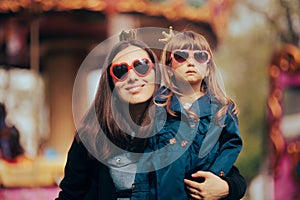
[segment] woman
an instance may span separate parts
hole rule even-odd
[[[84,199],[88,200],[99,199],[130,199],[131,195],[132,187],[136,171],[136,164],[140,154],[144,151],[146,140],[152,133],[152,121],[154,113],[152,98],[159,86],[158,82],[160,77],[159,70],[156,65],[157,59],[155,55],[146,44],[137,40],[129,40],[117,43],[109,53],[103,66],[104,71],[101,77],[94,102],[83,121],[81,128],[79,128],[68,154],[68,158],[65,168],[65,175],[60,184],[61,190],[57,200],[80,200]],[[217,193],[224,193],[228,192],[228,185],[221,179],[216,179],[221,188]],[[243,177],[240,176],[238,171],[233,171],[231,175],[245,184]],[[235,183],[238,183],[229,176],[227,178]]]

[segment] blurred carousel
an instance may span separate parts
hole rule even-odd
[[[270,83],[268,101],[268,113],[267,117],[268,121],[268,136],[269,146],[268,153],[270,174],[273,184],[273,193],[272,199],[276,200],[285,199],[300,199],[300,115],[300,49],[296,46],[292,44],[285,44],[282,48],[274,53],[268,70]]]
[[[26,160],[19,165],[8,163],[0,164],[0,182],[5,187],[28,186],[39,186],[54,185],[58,183],[63,171],[67,151],[73,139],[75,128],[72,112],[72,93],[74,81],[78,70],[85,57],[96,45],[123,30],[140,27],[157,27],[166,28],[172,25],[175,30],[192,29],[206,36],[212,47],[216,48],[226,33],[227,23],[233,3],[231,0],[92,0],[0,0],[0,7],[0,101],[6,105],[9,115],[8,120],[19,129],[21,136],[21,142],[25,150]],[[84,114],[89,102],[88,95],[80,95],[79,100],[82,106],[77,109]],[[97,60],[104,58],[106,52],[99,52]],[[89,90],[87,83],[82,90]],[[153,37],[145,37],[145,43],[149,39]],[[86,74],[87,80],[90,74]]]

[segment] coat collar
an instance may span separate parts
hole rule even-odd
[[[194,101],[189,110],[196,114],[199,118],[202,117],[212,115],[212,113],[216,113],[215,112],[212,105],[210,97],[206,94],[204,95],[195,101]],[[184,110],[183,106],[180,101],[178,95],[174,94],[171,100],[171,104],[170,108],[175,112],[184,113],[186,113],[185,108]]]
[[[191,105],[190,110],[191,111],[196,114],[199,118],[202,117],[211,115],[217,112],[217,111],[220,107],[220,104],[215,98],[208,94],[204,94],[203,96],[198,99]],[[170,109],[175,112],[178,113],[187,114],[180,101],[178,95],[174,94],[172,97],[171,102]],[[155,98],[156,103],[157,102],[165,102],[166,100],[165,96],[169,94],[171,90],[163,86],[159,89]]]

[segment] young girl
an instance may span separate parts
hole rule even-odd
[[[192,174],[199,170],[209,171],[221,177],[228,174],[237,158],[242,146],[242,142],[239,131],[237,117],[235,113],[235,104],[226,94],[223,87],[222,80],[218,73],[209,44],[203,36],[192,31],[187,31],[174,35],[166,45],[162,54],[162,72],[165,85],[157,93],[155,100],[158,112],[167,111],[167,117],[163,118],[158,115],[156,121],[155,131],[157,131],[155,136],[150,138],[145,154],[141,160],[139,167],[150,173],[140,173],[136,175],[132,199],[188,199],[188,195],[183,181],[186,177],[190,179]],[[206,197],[193,188],[188,187],[190,193],[193,198],[200,199]],[[198,179],[197,182],[205,182],[205,180]]]

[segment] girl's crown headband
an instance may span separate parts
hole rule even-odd
[[[161,39],[159,39],[159,42],[165,43],[166,44],[173,38],[175,34],[174,35],[173,27],[171,26],[169,26],[169,33],[167,33],[164,31],[162,31],[162,35],[165,37]]]

